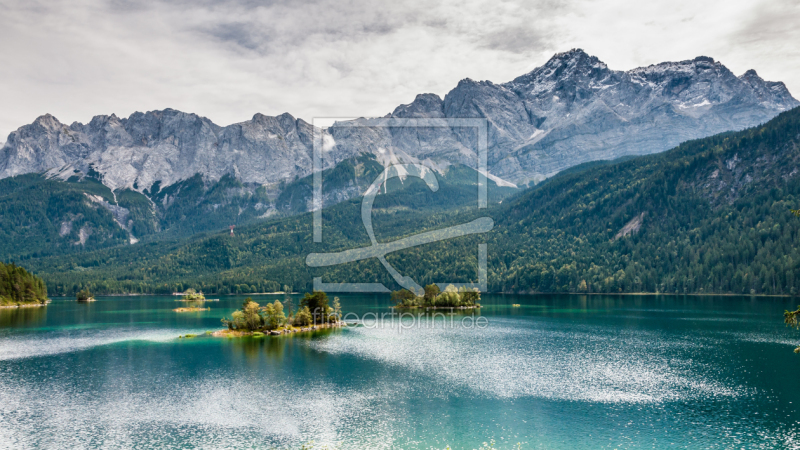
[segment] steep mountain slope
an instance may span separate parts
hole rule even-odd
[[[800,221],[790,212],[800,204],[800,108],[795,108],[756,128],[688,142],[668,152],[574,174],[557,177],[517,199],[499,221],[498,227],[516,240],[494,239],[499,260],[493,289],[505,291],[672,292],[676,293],[797,294],[800,271],[800,252],[795,245],[800,234]]]
[[[800,250],[795,246],[800,233],[800,220],[789,211],[800,206],[800,108],[794,108],[762,126],[685,143],[667,152],[559,175],[483,212],[470,207],[441,213],[411,209],[401,196],[383,195],[376,198],[375,231],[381,241],[466,222],[488,214],[495,220],[495,229],[484,235],[465,237],[404,250],[386,256],[400,273],[413,277],[420,283],[477,281],[477,243],[488,243],[489,289],[496,292],[626,292],[797,294],[800,281]],[[360,202],[352,200],[324,210],[325,243],[313,244],[310,215],[298,215],[243,229],[233,238],[218,234],[180,245],[118,248],[85,253],[78,269],[71,257],[35,259],[25,263],[42,274],[55,292],[70,293],[84,284],[105,292],[159,292],[190,285],[212,292],[249,292],[288,285],[296,289],[310,289],[312,276],[323,276],[327,282],[383,282],[392,287],[392,280],[378,262],[371,260],[323,269],[305,267],[306,254],[370,245],[360,221]],[[431,202],[437,193],[427,193],[426,201]]]
[[[22,261],[31,258],[64,254],[84,253],[95,249],[153,241],[180,241],[196,234],[227,229],[231,224],[238,228],[247,224],[307,211],[312,199],[312,177],[308,176],[282,186],[281,194],[277,197],[263,186],[253,183],[245,184],[228,174],[212,185],[207,184],[199,174],[163,189],[157,183],[144,194],[129,189],[113,192],[94,178],[76,174],[64,181],[35,174],[26,174],[0,180],[0,260]],[[418,178],[392,179],[382,185],[382,192],[403,200],[396,206],[405,210],[448,210],[477,204],[477,171],[462,165],[451,165],[441,174],[436,174],[440,187],[435,196]],[[326,208],[344,201],[366,189],[384,169],[370,154],[351,160],[347,160],[323,172],[324,204]],[[488,187],[489,201],[497,202],[519,190],[499,185],[489,179]]]
[[[101,247],[119,245],[130,241],[126,229],[131,229],[132,223],[128,223],[130,210],[121,206],[113,212],[106,208],[114,201],[111,191],[100,183],[90,179],[81,180],[75,179],[68,182],[53,181],[34,174],[0,180],[0,253],[9,260],[11,255],[24,254],[31,256],[70,253]],[[116,221],[114,212],[121,221]]]

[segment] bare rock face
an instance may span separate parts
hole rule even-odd
[[[169,109],[144,113],[135,113],[125,120],[114,116],[96,116],[87,126],[76,122],[68,127],[49,115],[42,116],[32,124],[21,128],[9,136],[9,141],[0,154],[0,178],[25,173],[72,168],[85,173],[92,171],[99,173],[104,183],[113,190],[127,188],[144,192],[159,180],[162,186],[168,186],[201,173],[208,181],[216,181],[229,173],[246,182],[269,184],[308,174],[311,166],[311,125],[285,114],[274,118],[257,114],[252,120],[222,128],[203,117]]]
[[[687,61],[662,63],[625,72],[610,70],[603,62],[579,49],[555,55],[544,66],[504,84],[464,79],[442,99],[433,94],[420,94],[411,104],[398,106],[388,117],[437,119],[448,118],[486,118],[488,122],[489,169],[493,176],[518,184],[535,183],[579,163],[664,151],[683,141],[760,124],[781,112],[800,105],[782,83],[764,81],[752,70],[738,77],[721,64],[706,56]],[[310,124],[287,113],[274,117],[257,114],[249,121],[221,127],[198,115],[168,109],[134,114],[129,117],[97,116],[88,124],[63,124],[48,114],[12,133],[0,151],[0,178],[35,172],[96,174],[111,190],[128,189],[145,192],[157,184],[163,189],[199,174],[210,183],[232,174],[240,182],[276,187],[280,184],[311,174],[313,139],[318,138],[324,147],[323,167],[328,168],[350,158],[371,153],[382,165],[399,162],[422,162],[439,171],[454,163],[477,167],[476,133],[471,129],[442,127],[404,128],[371,127],[371,119],[359,119],[364,128],[337,124],[327,130],[315,129]]]
[[[496,175],[521,183],[543,179],[571,166],[594,160],[609,160],[628,155],[641,155],[664,151],[684,141],[731,130],[737,130],[763,123],[781,112],[800,105],[789,93],[783,83],[765,82],[751,70],[738,78],[721,64],[708,57],[700,57],[688,61],[663,63],[625,72],[611,70],[598,59],[578,50],[555,55],[544,66],[501,86],[516,93],[518,100],[506,95],[486,95],[487,100],[473,107],[454,110],[451,114],[468,114],[476,109],[504,111],[491,117],[491,126],[498,131],[489,133],[490,147],[495,149],[490,155],[490,165]],[[482,90],[499,92],[499,88],[487,83]],[[467,95],[473,104],[480,101],[481,95]],[[459,98],[461,85],[447,96]],[[498,107],[491,102],[503,99],[504,107]],[[454,100],[453,104],[467,104],[466,99]],[[527,112],[527,120],[521,119],[518,111]]]

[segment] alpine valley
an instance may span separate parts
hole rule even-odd
[[[763,81],[752,69],[739,77],[708,56],[617,72],[579,49],[555,55],[543,66],[504,84],[464,79],[446,95],[420,94],[410,104],[398,106],[387,118],[428,119],[422,128],[378,127],[380,119],[359,119],[320,128],[287,113],[274,117],[257,114],[249,121],[222,127],[201,116],[169,109],[121,117],[96,115],[88,124],[65,124],[47,114],[10,134],[0,153],[0,260],[19,262],[45,279],[52,295],[71,294],[87,286],[95,293],[170,292],[191,286],[215,293],[308,289],[314,272],[303,264],[307,253],[366,245],[370,241],[360,226],[360,196],[389,164],[420,163],[438,176],[440,189],[435,193],[414,177],[388,181],[375,203],[375,229],[379,239],[394,238],[465,222],[485,214],[494,218],[495,229],[486,236],[458,239],[399,252],[388,257],[399,270],[423,283],[442,277],[457,282],[476,281],[476,242],[489,243],[489,285],[491,291],[794,293],[799,258],[787,244],[799,230],[789,218],[796,190],[799,103],[780,82]],[[469,130],[437,124],[436,119],[485,118],[488,124],[489,210],[476,210],[477,135]],[[325,243],[311,243],[312,158],[315,139],[322,147]],[[378,261],[365,261],[326,272],[342,279],[392,283]],[[719,273],[735,273],[735,284]]]

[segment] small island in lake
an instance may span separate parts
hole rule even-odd
[[[190,306],[188,307],[182,307],[174,309],[173,310],[173,311],[181,313],[186,312],[191,312],[208,311],[212,308],[208,307],[204,308],[197,306]]]
[[[87,289],[83,289],[76,294],[76,300],[79,302],[92,302],[96,301],[91,292]]]
[[[438,286],[434,284],[425,286],[423,295],[419,296],[412,292],[406,289],[392,292],[391,298],[395,303],[395,308],[406,308],[410,309],[414,308],[437,309],[459,309],[459,310],[480,308],[480,292],[476,289],[469,289],[465,288],[457,289],[454,285],[450,285],[442,292]]]
[[[291,298],[282,303],[277,300],[262,307],[250,298],[245,299],[241,309],[234,312],[231,319],[223,318],[222,322],[228,329],[214,332],[212,336],[223,337],[241,337],[245,336],[260,337],[267,335],[274,336],[300,332],[315,331],[320,329],[340,327],[344,325],[341,321],[341,308],[338,296],[334,297],[333,304],[329,307],[327,294],[323,292],[315,292],[310,294],[306,293],[305,297],[301,300],[297,311],[293,313]]]
[[[207,308],[202,307],[207,300],[202,292],[198,292],[191,288],[189,288],[183,294],[183,298],[177,301],[190,302],[190,306],[173,309],[173,311],[181,313],[190,312],[208,311],[212,308],[206,307]]]
[[[203,302],[207,300],[202,292],[198,292],[191,288],[189,288],[183,293],[183,297],[178,301],[183,301],[192,302],[192,301]]]
[[[43,280],[28,272],[24,268],[17,266],[13,263],[8,265],[0,263],[0,308],[12,308],[44,306],[51,301],[47,298],[47,289]]]

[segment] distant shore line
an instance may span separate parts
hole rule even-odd
[[[221,294],[217,293],[213,295],[272,295],[282,295],[287,294],[285,291],[273,291],[275,292],[255,293],[232,294]],[[185,292],[174,292],[170,295],[175,296],[184,296],[188,294]],[[289,292],[288,294],[300,294],[297,292]]]
[[[166,294],[161,293],[157,294],[153,293],[118,293],[114,294],[108,294],[96,295],[99,297],[127,297],[150,296],[168,296],[170,297],[180,295],[176,293]],[[288,293],[281,291],[275,292],[258,293],[224,294],[215,294],[213,295],[228,296],[242,296],[265,295],[298,295],[300,292],[292,292]],[[62,295],[54,297],[58,298],[67,298],[72,297],[69,295]]]
[[[48,300],[44,303],[26,303],[11,305],[4,305],[0,306],[0,309],[12,309],[21,308],[38,307],[42,307],[47,306],[47,304],[51,303],[51,300]]]
[[[727,297],[770,297],[791,298],[800,296],[800,293],[796,294],[745,294],[723,293],[676,293],[654,292],[619,293],[592,293],[586,292],[564,293],[549,293],[545,292],[525,293],[519,293],[499,292],[497,293],[487,293],[485,294],[504,295],[581,295],[632,296],[704,296]]]

